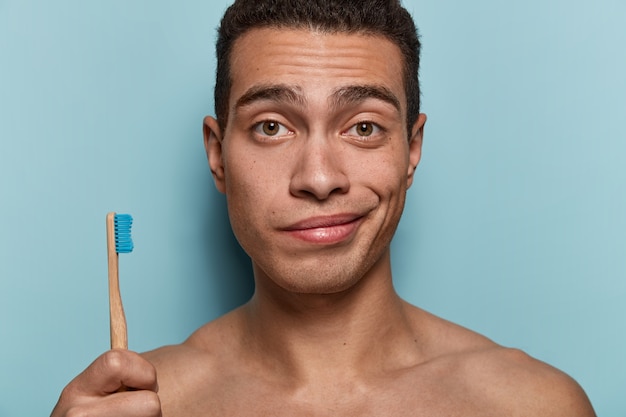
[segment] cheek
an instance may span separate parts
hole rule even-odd
[[[259,199],[263,194],[263,185],[252,181],[255,176],[253,170],[247,169],[225,169],[226,176],[225,187],[229,213],[233,219],[237,219],[244,222],[250,221],[249,218],[254,216],[255,212],[263,210],[262,203]]]
[[[262,218],[260,215],[264,210],[255,194],[251,192],[252,188],[238,178],[232,178],[227,181],[226,192],[226,197],[228,209],[228,214],[232,231],[241,246],[247,254],[251,256],[256,250],[254,245],[261,245],[264,234],[260,230],[262,227]]]
[[[232,227],[235,234],[240,241],[247,238],[259,239],[263,235],[259,230],[266,226],[264,223],[272,209],[271,205],[275,198],[277,190],[275,178],[276,174],[270,170],[268,164],[258,162],[258,159],[249,153],[229,153],[225,159],[225,183],[227,204]]]
[[[378,157],[369,159],[366,163],[360,165],[358,172],[355,173],[355,179],[359,180],[369,181],[372,188],[383,198],[388,198],[398,194],[405,194],[407,181],[408,157],[399,152],[394,155],[382,156],[378,155]]]
[[[253,181],[259,169],[255,155],[245,151],[240,145],[234,144],[240,138],[232,137],[229,143],[224,149],[224,154],[223,158],[225,179],[226,195],[233,205],[239,204],[244,200],[253,197],[249,194],[254,191],[255,187]]]

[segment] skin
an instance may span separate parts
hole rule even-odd
[[[206,117],[204,126],[207,154],[217,188],[227,196],[230,219],[237,238],[252,259],[256,287],[254,297],[245,305],[199,329],[181,345],[164,347],[140,356],[128,351],[108,351],[66,387],[52,415],[181,416],[431,416],[591,416],[595,415],[582,389],[565,374],[516,350],[503,348],[480,335],[436,317],[401,300],[392,286],[389,247],[420,157],[425,115],[420,115],[406,137],[406,99],[401,76],[402,57],[397,47],[382,37],[318,33],[304,30],[255,29],[238,40],[234,49],[230,115],[223,133],[214,118]],[[138,390],[115,393],[120,383]]]

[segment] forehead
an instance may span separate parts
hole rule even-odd
[[[303,29],[287,29],[263,28],[250,30],[235,42],[231,57],[231,76],[232,82],[229,107],[233,106],[242,95],[255,86],[285,84],[297,86],[306,96],[323,98],[338,88],[350,85],[374,85],[383,87],[393,92],[401,101],[403,109],[406,105],[406,96],[403,80],[403,59],[399,48],[385,37],[376,35],[337,33],[326,33]]]

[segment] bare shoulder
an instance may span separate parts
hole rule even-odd
[[[493,399],[499,404],[511,410],[509,415],[516,416],[537,415],[548,416],[579,417],[596,416],[586,394],[577,382],[565,373],[551,366],[532,357],[520,350],[500,347],[496,347],[468,355],[467,368],[468,375],[475,375],[485,382],[480,385],[484,388],[493,390]]]
[[[168,366],[169,363],[175,363],[181,365],[181,361],[197,362],[199,360],[210,360],[231,351],[231,345],[240,331],[241,324],[240,315],[240,309],[236,309],[227,314],[200,327],[186,340],[182,344],[166,346],[142,354],[148,359],[164,366]]]
[[[163,415],[176,415],[169,409],[173,409],[179,412],[179,400],[187,399],[195,391],[196,387],[205,386],[210,379],[219,373],[218,362],[216,354],[198,348],[189,343],[185,342],[177,345],[166,346],[141,354],[155,366],[156,370],[160,396],[163,409]]]
[[[181,344],[162,347],[142,354],[144,357],[154,365],[156,369],[160,395],[164,416],[187,415],[195,415],[191,405],[197,407],[206,402],[207,408],[210,404],[218,402],[218,397],[222,396],[224,387],[224,381],[230,380],[237,354],[236,350],[232,346],[232,341],[237,339],[232,335],[231,326],[231,318],[227,315],[217,320],[204,325]]]
[[[423,321],[431,323],[424,328],[430,329],[428,337],[433,341],[430,345],[432,350],[430,360],[423,364],[430,374],[441,376],[441,383],[451,392],[459,392],[471,402],[492,410],[499,410],[499,415],[516,416],[575,417],[591,417],[595,414],[586,394],[577,382],[565,373],[530,356],[519,349],[505,348],[479,334],[424,312],[418,313]]]

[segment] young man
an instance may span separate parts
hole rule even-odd
[[[582,389],[568,376],[515,350],[502,348],[484,337],[436,317],[401,300],[392,287],[389,247],[420,157],[425,116],[419,113],[418,63],[419,45],[413,21],[397,1],[241,0],[227,11],[220,29],[216,91],[216,118],[206,117],[204,127],[207,155],[217,188],[226,195],[231,223],[237,238],[252,259],[256,289],[249,303],[200,329],[181,345],[166,347],[141,355],[119,350],[105,353],[66,387],[52,415],[127,416],[457,416],[594,416],[592,408]]]

